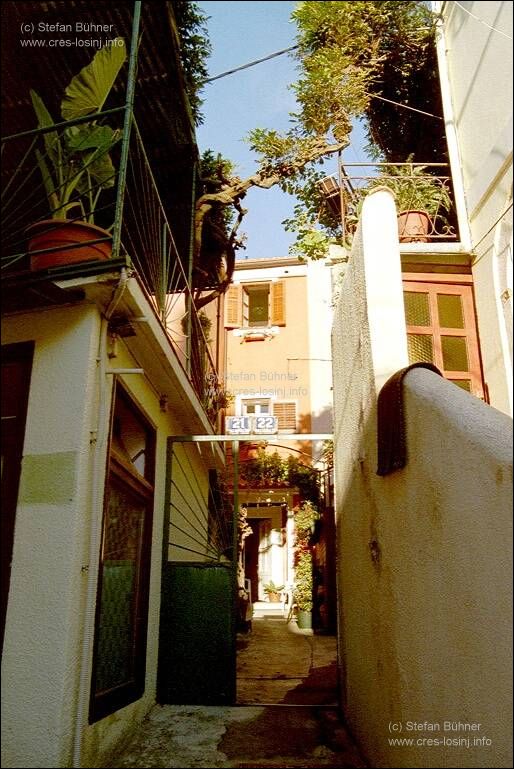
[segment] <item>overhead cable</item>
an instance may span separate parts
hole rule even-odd
[[[224,72],[212,77],[206,79],[204,82],[209,83],[214,81],[264,62],[289,52],[295,50],[300,46],[295,45],[271,54],[267,56],[230,70]],[[417,112],[436,119],[443,120],[443,117],[403,104],[394,101],[375,94],[367,94],[369,97],[381,100],[402,108]]]
[[[231,70],[226,71],[217,75],[206,79],[205,82],[206,83],[212,82],[226,76],[251,67],[294,50],[298,48],[298,44],[271,54],[263,58],[256,60],[244,65],[238,67]]]

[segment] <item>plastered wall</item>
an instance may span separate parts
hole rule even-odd
[[[392,230],[395,212],[388,192],[378,192],[368,198],[335,311],[333,335],[334,380],[337,553],[338,559],[339,653],[344,713],[371,766],[386,767],[500,767],[512,765],[511,700],[511,590],[512,420],[433,373],[417,369],[405,379],[407,467],[385,477],[377,477],[376,396],[385,379],[406,365],[405,330],[394,308],[401,300],[401,281],[390,280],[400,267]],[[394,745],[393,739],[411,739],[413,744]]]
[[[444,6],[443,40],[439,55],[446,57],[447,77],[443,77],[442,87],[449,90],[452,113],[446,117],[457,136],[459,159],[453,173],[462,175],[473,250],[472,259],[477,315],[485,377],[492,405],[512,416],[512,277],[512,209],[512,2],[467,2],[464,8],[455,3],[438,3]],[[505,248],[510,252],[505,260]]]
[[[7,767],[72,767],[80,752],[80,766],[104,766],[110,755],[130,734],[155,702],[158,650],[162,547],[166,492],[167,437],[184,432],[175,415],[184,411],[171,400],[161,408],[159,393],[144,374],[121,374],[124,385],[156,431],[156,459],[145,692],[141,699],[91,725],[87,720],[92,655],[84,652],[84,640],[94,632],[94,611],[85,613],[89,577],[97,577],[97,563],[91,559],[90,540],[93,531],[101,532],[108,432],[113,376],[99,373],[98,358],[103,369],[137,369],[141,366],[123,340],[108,349],[101,344],[101,315],[95,305],[84,304],[74,307],[56,308],[8,317],[2,323],[2,343],[7,344],[35,340],[35,347],[15,532],[10,590],[2,664],[2,764]],[[192,451],[194,481],[207,496],[208,463],[195,447]],[[192,495],[187,482],[178,479],[186,500]],[[100,441],[99,457],[94,458]]]

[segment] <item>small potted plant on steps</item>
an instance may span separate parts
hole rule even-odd
[[[281,598],[281,592],[284,588],[284,585],[277,585],[271,580],[262,587],[267,596],[269,602],[280,602]]]
[[[99,123],[93,116],[101,111],[122,66],[126,59],[125,42],[120,38],[115,43],[100,49],[91,61],[68,85],[61,103],[62,119],[69,122],[91,113],[91,121],[66,127],[61,131],[47,131],[43,133],[44,153],[36,149],[36,160],[43,179],[44,187],[52,219],[39,220],[26,229],[32,271],[63,264],[111,258],[112,247],[109,232],[95,225],[94,216],[99,197],[103,190],[114,186],[116,173],[109,152],[121,136],[121,131]],[[49,129],[55,124],[41,97],[32,89],[30,93],[39,129]],[[89,246],[79,245],[92,242]]]

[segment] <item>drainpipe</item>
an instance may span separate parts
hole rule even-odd
[[[99,480],[103,476],[109,428],[107,413],[106,372],[106,355],[108,323],[126,288],[129,278],[128,270],[123,267],[119,281],[115,288],[110,302],[101,320],[98,348],[96,361],[97,369],[97,402],[96,429],[91,430],[91,443],[94,448],[92,464],[91,499],[90,505],[91,513],[91,520],[88,563],[82,567],[83,572],[87,572],[87,588],[84,618],[81,662],[72,765],[73,769],[80,769],[82,757],[82,743],[83,733],[86,726],[89,703],[92,650],[94,638],[96,603],[101,535],[103,516],[103,496]]]

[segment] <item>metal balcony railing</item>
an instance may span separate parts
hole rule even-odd
[[[399,242],[448,242],[457,241],[459,237],[456,211],[452,183],[448,163],[370,163],[340,163],[338,175],[326,177],[319,183],[327,205],[336,216],[340,217],[344,240],[351,238],[359,221],[363,201],[368,193],[380,186],[389,187],[395,195],[399,218]],[[414,222],[414,230],[408,231],[404,228],[412,223],[412,218],[406,223],[405,211],[425,213]]]
[[[107,119],[117,138],[107,152],[92,157],[90,151],[74,143],[73,152],[67,152],[73,130],[86,121],[82,119],[21,133],[3,140],[2,197],[2,278],[16,278],[21,287],[25,276],[28,280],[59,273],[59,277],[65,277],[67,266],[54,266],[56,254],[70,248],[69,244],[58,245],[55,233],[64,225],[88,222],[95,225],[80,243],[73,243],[75,268],[80,270],[88,251],[88,272],[105,271],[110,262],[124,259],[131,264],[167,334],[178,362],[187,375],[212,425],[217,428],[219,412],[224,406],[224,392],[213,357],[216,341],[207,337],[217,331],[213,309],[197,310],[196,303],[200,295],[192,286],[189,252],[179,253],[150,165],[137,123],[132,113],[128,122],[123,123],[124,107],[95,115],[95,122],[101,127]],[[191,218],[192,199],[184,201],[184,216]],[[123,153],[126,157],[123,179],[119,179]],[[107,173],[99,174],[99,165],[104,163]],[[34,240],[34,226],[38,231],[38,241]],[[50,188],[48,174],[53,177]]]

